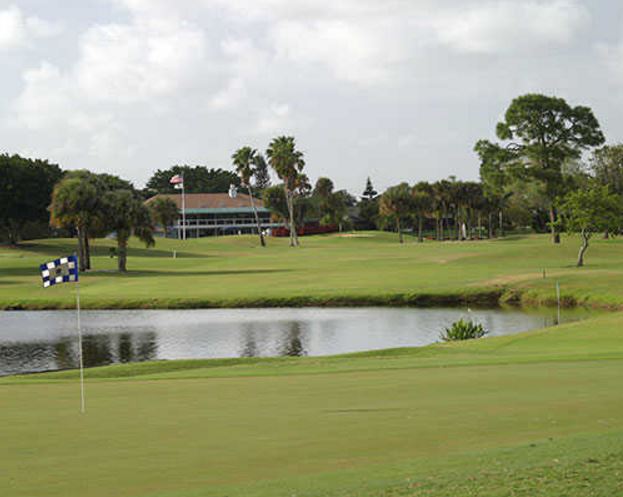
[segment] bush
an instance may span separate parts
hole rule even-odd
[[[481,338],[489,332],[479,323],[461,318],[461,319],[453,323],[450,327],[445,329],[445,332],[441,334],[441,339],[444,341],[457,341]]]

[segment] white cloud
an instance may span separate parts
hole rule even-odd
[[[609,43],[597,43],[595,46],[595,50],[599,58],[609,72],[608,76],[612,79],[613,82],[618,85],[623,83],[623,37],[622,35],[618,42]]]
[[[277,56],[302,65],[324,63],[338,79],[361,84],[371,84],[388,81],[393,63],[406,57],[405,48],[398,40],[386,37],[378,26],[364,24],[337,19],[310,22],[298,21],[288,21],[278,22],[271,31],[271,36]]]
[[[39,130],[51,125],[56,126],[59,120],[71,107],[71,93],[59,69],[48,62],[42,62],[39,67],[25,71],[23,76],[24,84],[23,90],[13,105],[17,122],[29,129]]]
[[[239,77],[233,77],[224,88],[216,93],[209,101],[209,106],[214,109],[228,109],[233,107],[241,101],[246,94],[246,86],[243,79]]]
[[[80,151],[90,156],[109,154],[117,148],[121,149],[120,140],[124,130],[116,121],[112,113],[86,105],[80,98],[80,94],[71,78],[65,77],[57,67],[45,61],[39,67],[25,71],[23,76],[24,89],[13,105],[13,117],[12,124],[36,132],[40,132],[40,143],[50,139],[53,155]]]
[[[60,25],[36,17],[24,15],[22,11],[16,6],[11,6],[3,10],[0,10],[0,50],[26,46],[34,39],[51,37],[57,35],[61,30]]]
[[[203,33],[189,24],[177,21],[160,20],[160,21],[138,21],[131,24],[111,24],[93,27],[86,33],[81,42],[81,57],[76,69],[76,76],[79,86],[89,98],[126,103],[149,100],[156,97],[173,94],[183,88],[184,84],[192,81],[194,70],[202,61],[205,41]]]
[[[449,10],[438,15],[431,23],[439,42],[459,52],[492,53],[513,51],[543,45],[561,45],[569,43],[580,29],[586,26],[590,17],[587,9],[576,0],[541,0],[515,1],[505,0]]]
[[[263,133],[280,133],[278,134],[286,133],[287,129],[291,124],[291,113],[290,108],[287,104],[279,103],[273,103],[269,108],[267,112],[263,113],[258,120],[256,128],[258,132]]]

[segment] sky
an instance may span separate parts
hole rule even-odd
[[[479,138],[494,139],[495,126],[514,97],[532,92],[563,97],[572,105],[588,105],[595,111],[609,143],[623,142],[623,2],[617,0],[69,0],[0,0],[0,152],[48,159],[66,169],[86,169],[117,174],[142,186],[155,170],[181,164],[231,168],[231,154],[245,144],[263,151],[274,136],[293,135],[305,155],[309,177],[330,176],[338,187],[360,195],[369,175],[378,191],[402,181],[436,180],[453,175],[462,179],[478,179],[478,162],[472,147]]]

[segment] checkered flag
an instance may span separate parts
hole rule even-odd
[[[78,260],[76,255],[60,258],[50,262],[40,265],[41,274],[44,288],[61,283],[74,282],[78,282]]]

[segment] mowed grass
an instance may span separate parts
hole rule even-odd
[[[440,344],[418,349],[401,349],[323,358],[287,358],[165,362],[87,369],[87,415],[79,415],[79,390],[75,371],[0,379],[0,496],[126,496],[130,497],[225,496],[574,496],[623,496],[623,331],[620,314],[610,314],[590,320],[538,331],[459,344]]]
[[[587,255],[587,267],[579,269],[574,266],[578,243],[576,238],[568,237],[558,246],[551,244],[546,236],[511,237],[493,241],[415,243],[411,237],[404,245],[397,244],[396,234],[371,232],[353,234],[304,237],[300,248],[289,248],[285,239],[269,239],[267,248],[261,248],[254,236],[193,239],[183,242],[176,240],[158,240],[155,248],[147,250],[134,241],[129,256],[129,273],[121,275],[114,272],[116,260],[109,257],[109,249],[115,245],[110,239],[93,241],[93,270],[81,277],[82,304],[86,308],[141,308],[292,305],[433,304],[468,302],[495,303],[501,294],[530,303],[553,303],[555,282],[560,281],[564,302],[620,307],[623,302],[623,240],[595,240]],[[67,285],[45,290],[41,286],[37,265],[48,260],[75,251],[75,240],[45,240],[29,242],[18,248],[0,247],[0,308],[71,308],[74,304],[73,286]]]
[[[158,362],[87,369],[87,415],[80,415],[77,372],[71,371],[0,379],[0,496],[15,497],[180,497],[236,496],[413,497],[574,497],[623,495],[623,315],[616,312],[581,322],[517,335],[420,348],[367,352],[347,356]],[[161,242],[150,252],[135,245],[130,253],[128,276],[112,273],[115,261],[107,256],[110,241],[95,241],[94,271],[83,276],[81,294],[87,307],[176,307],[213,305],[454,302],[519,294],[525,302],[551,302],[557,280],[567,301],[616,307],[623,303],[622,244],[619,240],[597,241],[587,255],[587,268],[575,269],[576,240],[566,238],[561,246],[550,245],[545,237],[535,236],[493,242],[400,244],[389,234],[370,233],[358,238],[333,236],[304,238],[301,249],[289,249],[285,240],[270,239],[265,251],[250,237]],[[73,288],[69,284],[46,290],[39,288],[37,264],[72,250],[72,240],[36,241],[19,249],[0,249],[0,307],[73,307]]]

